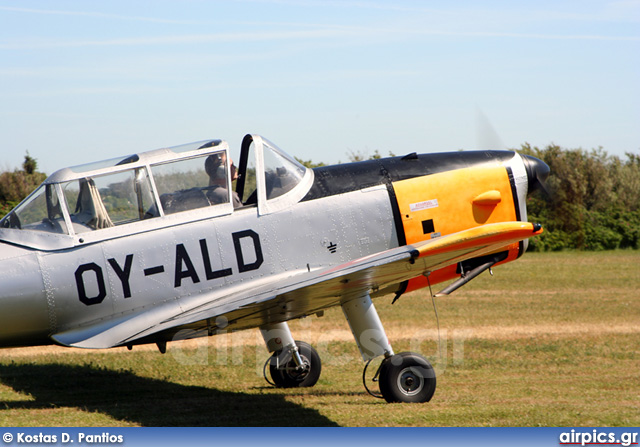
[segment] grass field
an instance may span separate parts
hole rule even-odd
[[[431,403],[415,405],[388,404],[367,394],[362,385],[363,364],[340,309],[331,309],[321,318],[309,318],[291,323],[295,338],[313,343],[324,361],[320,382],[312,389],[279,390],[268,386],[262,377],[262,366],[268,355],[256,330],[170,345],[166,356],[146,347],[100,351],[81,351],[53,347],[0,350],[0,426],[640,426],[640,252],[623,251],[594,253],[531,253],[514,263],[496,268],[494,277],[484,274],[449,297],[436,298],[440,330],[440,343],[435,314],[428,291],[406,295],[391,307],[391,297],[382,297],[375,302],[395,351],[416,350],[430,359],[438,372],[438,387]]]

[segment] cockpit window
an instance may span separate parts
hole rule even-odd
[[[164,214],[170,214],[225,203],[230,203],[228,184],[229,175],[227,170],[226,151],[221,151],[209,155],[152,166],[152,172]]]
[[[278,148],[267,140],[263,138],[264,150],[264,166],[265,174],[266,196],[267,200],[281,196],[295,187],[301,180],[305,173],[305,168],[296,161],[284,153]]]
[[[71,220],[75,232],[79,233],[106,228],[137,221],[157,216],[157,208],[154,203],[149,180],[143,167],[118,173],[71,181],[61,184],[69,208]]]
[[[67,234],[67,228],[63,216],[58,195],[54,185],[49,184],[47,185],[42,185],[24,201],[0,221],[0,228],[11,228],[40,231],[52,233]]]

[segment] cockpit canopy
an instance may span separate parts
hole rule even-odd
[[[14,228],[64,234],[79,234],[207,206],[229,203],[230,167],[226,162],[226,145],[217,139],[111,160],[63,169],[53,174],[33,193],[0,222],[0,228]],[[213,170],[210,177],[205,168],[208,159],[213,160]]]
[[[310,171],[272,144],[256,136],[248,136],[251,141],[250,147],[243,147],[241,179],[237,186],[238,194],[232,191],[238,174],[228,155],[228,144],[220,140],[208,140],[60,170],[53,174],[28,197],[0,221],[0,229],[16,229],[49,234],[80,235],[142,221],[152,221],[172,215],[180,216],[183,212],[200,210],[203,217],[230,214],[234,208],[260,206],[260,197],[264,200],[280,199],[310,175]],[[299,200],[303,196],[299,194],[292,199]],[[249,154],[253,159],[248,162]]]

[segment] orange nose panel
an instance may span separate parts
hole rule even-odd
[[[393,184],[404,228],[406,240],[409,244],[489,223],[517,220],[512,190],[507,171],[503,166],[484,166],[461,169],[395,182]]]

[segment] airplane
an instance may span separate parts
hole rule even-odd
[[[69,347],[100,349],[155,343],[163,354],[169,342],[259,327],[270,356],[265,366],[265,378],[278,388],[312,387],[321,374],[321,359],[312,345],[294,338],[287,321],[315,315],[321,318],[325,309],[340,305],[365,363],[382,358],[375,376],[382,397],[388,402],[420,403],[430,401],[436,389],[436,376],[429,360],[414,352],[394,353],[372,299],[391,294],[395,300],[405,293],[454,280],[437,295],[447,295],[487,269],[518,259],[526,250],[529,238],[542,233],[541,225],[527,222],[526,202],[528,194],[543,187],[550,168],[539,159],[511,151],[466,151],[404,155],[309,169],[262,136],[249,134],[242,140],[238,168],[232,163],[229,144],[222,140],[206,140],[58,170],[0,221],[0,347],[15,347],[54,344]]]

